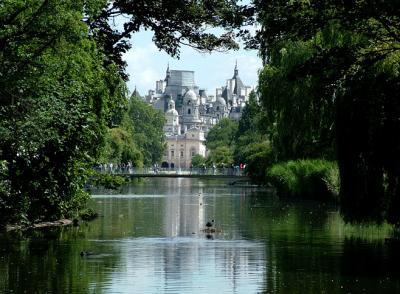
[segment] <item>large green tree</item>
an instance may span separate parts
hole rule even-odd
[[[265,181],[265,175],[266,167],[271,165],[274,160],[273,154],[271,151],[270,142],[265,131],[266,128],[265,123],[265,111],[261,104],[257,100],[256,92],[252,91],[249,96],[249,100],[243,109],[242,115],[239,121],[237,131],[235,135],[234,157],[236,164],[246,164],[246,172],[254,180],[260,182]]]
[[[261,54],[266,65],[260,77],[261,96],[268,114],[274,146],[277,152],[282,151],[281,158],[317,156],[331,156],[331,149],[336,148],[340,171],[342,211],[348,220],[387,220],[395,224],[400,225],[400,177],[400,141],[396,139],[400,128],[398,92],[399,86],[400,36],[400,1],[305,1],[257,0],[253,2],[259,12],[258,19],[262,26],[258,36]],[[335,134],[335,141],[331,144],[331,134]]]
[[[162,112],[153,108],[152,106],[145,102],[140,98],[134,96],[129,100],[128,119],[131,123],[133,127],[130,133],[133,135],[133,139],[143,156],[143,162],[147,167],[160,162],[166,147],[163,129],[165,118]]]
[[[217,149],[215,148],[220,147],[225,146],[230,148],[233,147],[235,135],[238,127],[238,123],[228,118],[222,118],[216,125],[211,128],[207,135],[206,147],[210,150]]]
[[[98,155],[107,114],[104,108],[112,98],[103,80],[116,69],[102,67],[103,56],[98,51],[95,43],[88,38],[88,27],[82,22],[84,6],[82,2],[48,1],[4,1],[0,7],[0,139],[1,160],[6,161],[7,175],[5,180],[9,186],[9,191],[0,197],[1,220],[16,221],[24,220],[35,221],[63,216],[71,216],[84,203],[85,195],[81,189],[85,180],[83,171]]]

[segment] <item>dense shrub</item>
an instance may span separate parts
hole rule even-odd
[[[337,164],[334,162],[323,160],[295,160],[276,164],[266,170],[266,180],[275,187],[279,195],[293,197],[300,197],[318,199],[332,199],[336,200],[339,193],[339,174]]]

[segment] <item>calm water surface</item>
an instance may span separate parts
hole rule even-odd
[[[79,226],[34,231],[23,233],[16,232],[0,235],[0,293],[227,293],[400,293],[400,243],[388,241],[391,231],[384,227],[344,225],[335,206],[315,202],[278,199],[266,189],[241,185],[230,185],[228,180],[172,179],[160,178],[128,186],[117,192],[93,191],[92,205],[102,216],[96,220]],[[203,232],[206,222],[215,219],[216,233],[208,234]],[[90,251],[94,255],[80,256],[80,251]]]

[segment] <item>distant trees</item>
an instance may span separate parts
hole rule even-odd
[[[101,161],[105,162],[124,163],[131,162],[133,166],[140,167],[144,165],[149,166],[160,161],[165,149],[165,141],[163,129],[165,119],[163,114],[136,96],[132,96],[128,102],[128,106],[122,114],[122,118],[120,124],[110,128],[106,137],[106,144]]]
[[[263,108],[257,100],[256,92],[252,91],[249,96],[249,100],[244,107],[241,118],[238,124],[238,129],[235,135],[234,159],[237,164],[241,163],[246,164],[246,172],[256,181],[261,182],[265,181],[265,171],[267,166],[271,164],[273,155],[271,151],[271,145],[264,129],[265,119],[265,114]]]
[[[199,154],[197,154],[193,156],[192,159],[191,163],[193,167],[197,168],[204,167],[206,163],[206,161],[205,157]]]
[[[106,141],[102,157],[99,161],[106,163],[122,163],[126,164],[129,162],[135,167],[143,167],[143,156],[133,138],[133,133],[129,131],[130,128],[125,129],[123,126],[109,129],[106,135]]]
[[[246,171],[255,181],[264,182],[266,167],[273,162],[273,153],[272,153],[269,140],[264,129],[264,125],[265,121],[263,109],[257,100],[256,94],[253,90],[249,96],[249,100],[243,109],[242,115],[238,123],[228,118],[221,119],[209,132],[207,136],[206,145],[209,151],[206,161],[208,166],[214,165],[221,167],[229,167],[233,165],[238,166],[241,164],[246,164]]]
[[[238,123],[228,118],[222,118],[208,133],[206,139],[206,145],[209,152],[207,159],[207,163],[210,167],[214,164],[220,167],[224,166],[226,167],[230,166],[234,163],[233,154],[234,144],[234,140],[238,127]]]
[[[238,126],[237,122],[234,121],[228,118],[222,118],[215,126],[211,128],[207,135],[207,140],[206,145],[209,150],[213,150],[219,147],[224,146],[231,147],[234,143],[234,138],[237,131]]]

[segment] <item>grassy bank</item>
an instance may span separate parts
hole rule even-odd
[[[290,161],[276,164],[269,168],[267,168],[266,175],[267,182],[271,184],[277,189],[277,192],[280,196],[297,197],[326,200],[338,200],[339,188],[339,171],[336,163],[329,161],[312,159],[314,160],[302,160]]]

